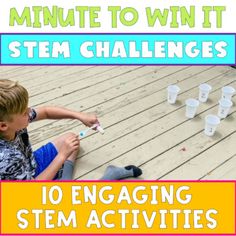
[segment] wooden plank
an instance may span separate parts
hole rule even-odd
[[[86,153],[89,153],[120,138],[137,130],[144,127],[153,122],[157,122],[161,119],[163,122],[158,124],[161,129],[161,132],[164,132],[172,127],[173,127],[184,121],[186,119],[176,119],[183,116],[184,111],[179,109],[184,108],[184,104],[177,106],[170,106],[167,108],[168,105],[165,103],[160,103],[145,109],[140,112],[140,110],[133,115],[122,120],[121,114],[127,114],[131,110],[129,106],[112,113],[108,114],[111,116],[106,116],[104,120],[108,126],[105,130],[109,131],[109,135],[102,137],[97,140],[97,136],[92,136],[89,140],[83,143],[83,146],[86,151],[83,155],[81,153],[80,156],[86,155]],[[219,88],[224,83],[219,83],[220,79],[210,82],[215,87],[211,95],[212,98],[218,97],[220,92]],[[194,87],[194,89],[185,93],[181,94],[179,98],[183,101],[190,97],[193,93],[197,93],[198,89]],[[209,103],[207,104],[202,104],[198,112],[209,109]],[[133,107],[134,110],[138,105],[138,100]],[[110,126],[108,122],[112,122],[114,119],[114,123]],[[210,108],[216,104],[211,103]],[[115,119],[119,119],[119,122],[117,124]],[[166,118],[169,121],[165,121]],[[72,130],[75,131],[79,130]]]
[[[228,159],[223,163],[221,164],[216,168],[212,170],[202,177],[199,179],[204,180],[235,180],[236,178],[236,154]],[[222,147],[223,143],[220,146]],[[235,145],[235,141],[234,139],[234,143]],[[222,149],[224,148],[220,148]]]
[[[120,97],[118,101],[114,100],[102,104],[102,109],[100,109],[104,112],[99,115],[102,125],[107,128],[120,122],[123,120],[126,120],[158,104],[163,103],[161,110],[156,113],[161,115],[162,117],[164,113],[162,112],[166,110],[166,87],[168,83],[173,80],[172,76],[165,78],[161,87],[160,82],[155,87],[150,85],[149,85],[144,95],[142,88],[138,90],[141,92],[135,91],[126,96],[127,99]],[[61,120],[47,125],[40,128],[36,128],[32,130],[31,135],[32,142],[38,146],[42,145],[42,141],[44,142],[46,138],[52,138],[64,131],[70,130],[76,132],[83,127],[76,121],[66,121]],[[193,78],[193,82],[186,79],[182,84],[180,81],[180,86],[183,88],[181,93],[188,91],[191,87],[191,86],[196,87],[201,81],[205,81],[205,75],[200,73],[195,76],[191,75]],[[219,72],[212,69],[208,72],[211,74],[207,77],[210,79],[215,76],[219,76]],[[182,71],[179,76],[175,75],[177,80],[180,75],[181,78],[185,78]],[[191,70],[189,69],[184,71],[185,76],[189,76],[187,72]],[[50,136],[50,129],[53,129],[53,135],[55,136]],[[127,120],[128,126],[136,126],[131,124]],[[119,129],[126,133],[124,130],[119,127]],[[138,125],[142,123],[141,121],[138,121]],[[222,80],[218,79],[216,83]],[[176,110],[178,107],[173,106]],[[195,91],[196,95],[197,95],[198,91]],[[137,96],[141,96],[138,99]],[[161,90],[156,89],[157,87]],[[43,133],[44,135],[40,137]],[[138,119],[142,120],[142,118]],[[104,143],[101,145],[105,145]]]
[[[90,71],[90,73],[87,72],[78,74],[74,79],[73,83],[67,83],[63,85],[60,81],[54,81],[53,87],[53,91],[49,92],[47,88],[42,88],[41,93],[37,93],[38,96],[32,96],[32,101],[37,100],[41,102],[46,101],[44,102],[51,101],[51,103],[57,102],[58,98],[60,102],[58,105],[65,103],[63,101],[69,102],[78,101],[80,93],[84,90],[89,88],[92,89],[91,95],[96,89],[96,87],[103,83],[105,88],[107,83],[112,83],[113,81],[117,81],[117,77],[131,72],[140,69],[144,67],[133,67],[127,66],[122,68],[120,67],[115,67],[111,69],[104,71],[99,68]],[[68,78],[64,78],[65,81]],[[42,100],[43,96],[45,98]]]
[[[95,86],[97,87],[96,90],[91,86],[88,84],[90,83],[88,80],[86,91],[81,90],[72,94],[68,94],[62,97],[59,97],[54,100],[50,102],[50,105],[54,105],[67,107],[67,104],[73,102],[73,101],[78,102],[78,99],[82,99],[84,93],[85,98],[87,96],[88,96],[96,91],[98,91],[94,93],[100,94],[98,93],[105,90],[104,89],[107,87],[106,84],[110,85],[110,84],[117,83],[116,85],[118,85],[120,84],[122,79],[119,80],[120,76],[116,79],[116,75],[115,73],[111,73],[114,75],[111,77],[111,80],[115,75],[115,82],[107,81],[106,82],[108,83],[100,85]],[[142,69],[141,67],[139,68],[143,70],[141,74],[144,73],[146,73],[145,74],[151,71],[153,71],[153,68],[146,68]],[[53,122],[48,120],[40,123],[40,127],[41,126],[47,125]],[[98,76],[96,74],[96,78],[90,78],[92,79],[92,83],[94,83],[99,80]],[[31,127],[32,129],[37,128],[38,128],[39,123],[36,123],[36,126],[34,123]],[[78,106],[76,102],[74,109],[77,110],[78,110],[79,104]],[[129,70],[124,72],[120,72],[122,73],[120,74],[125,73],[131,72]],[[104,80],[104,78],[102,74],[101,76],[101,80]],[[80,110],[86,110],[81,108]],[[109,87],[106,89],[109,90]],[[31,105],[32,107],[32,103],[31,101]],[[132,67],[131,70],[133,70]],[[157,67],[160,68],[162,67]],[[157,71],[159,70],[154,70]],[[100,87],[100,91],[99,90]]]
[[[114,97],[114,93],[109,94],[112,91],[108,90],[106,96],[106,97],[100,95],[102,94],[96,94],[96,99],[92,97],[92,104],[88,106],[96,107],[96,112],[101,118],[105,114],[112,112],[122,107],[132,103],[141,99],[151,94],[156,92],[160,89],[166,89],[166,85],[169,81],[173,80],[172,75],[168,76],[165,76],[165,80],[156,79],[154,83],[149,83],[146,87],[142,86],[142,83],[147,83],[145,77],[140,78],[137,84],[132,83],[128,83],[128,87],[120,90],[116,92],[120,95],[113,99],[107,100],[105,97],[109,98],[113,94]],[[53,126],[54,135],[58,135],[66,130],[70,129],[70,130],[79,125],[78,121],[66,121],[61,120],[50,124],[47,123],[47,127],[49,126],[51,129]],[[42,131],[46,137],[50,138],[52,134],[47,130],[46,126],[42,126],[42,128],[38,128],[32,127],[34,128],[31,133],[32,140],[34,144],[38,142],[42,141],[40,136]],[[181,74],[175,73],[176,81],[178,78],[183,80],[187,77],[193,75],[193,70],[188,69],[186,70],[178,72]],[[122,96],[125,89],[132,92],[126,94],[126,97]],[[75,110],[78,105],[73,103],[73,106],[66,106]],[[90,99],[85,99],[84,102],[85,102],[84,106],[86,105],[86,101],[90,103]],[[166,74],[166,70],[161,72]],[[133,87],[137,87],[137,89],[132,89]],[[102,115],[99,111],[103,111]],[[98,107],[96,103],[100,104]],[[93,110],[87,110],[92,112]],[[125,116],[127,114],[122,114]],[[177,68],[174,69],[177,70]],[[82,101],[79,102],[82,103]]]
[[[162,135],[152,139],[147,142],[124,154],[112,159],[104,153],[103,159],[107,159],[102,164],[101,157],[98,152],[96,157],[95,153],[92,158],[90,154],[86,159],[78,160],[78,165],[75,171],[75,175],[81,179],[96,179],[100,177],[108,165],[126,166],[127,165],[134,164],[141,167],[143,171],[142,179],[168,179],[163,177],[165,175],[184,163],[200,152],[211,147],[217,143],[221,142],[222,138],[236,131],[231,122],[224,122],[218,132],[223,136],[217,135],[213,138],[207,137],[203,132],[203,122],[200,121],[209,113],[206,112],[201,114],[198,121],[193,125],[190,120]],[[181,176],[177,175],[169,179],[181,179]],[[186,147],[186,152],[181,151],[183,147]],[[87,170],[87,174],[82,174]],[[195,143],[197,139],[199,143]],[[193,179],[189,177],[185,179]],[[210,111],[211,113],[214,109]]]
[[[6,77],[4,78],[9,79],[11,78],[7,76],[11,76],[12,74],[16,74],[14,75],[19,74],[15,72],[19,72],[23,72],[21,71],[26,70],[33,69],[33,67],[17,66],[0,66],[0,73],[1,77]]]
[[[38,82],[35,84],[29,85],[30,87],[29,92],[30,90],[30,96],[33,97],[37,95],[46,93],[49,91],[55,93],[55,90],[59,88],[63,88],[70,85],[74,83],[79,83],[83,84],[83,80],[87,80],[98,75],[99,74],[106,75],[107,72],[114,71],[115,74],[115,70],[119,69],[119,67],[115,67],[109,68],[104,66],[100,68],[92,67],[75,68],[74,69],[67,72],[61,73],[59,77],[55,78],[48,78],[48,80],[44,81]],[[94,80],[93,83],[95,82]]]
[[[101,92],[109,91],[113,87],[116,88],[120,86],[124,86],[128,85],[130,90],[130,83],[131,83],[132,86],[132,82],[126,82],[125,84],[125,82],[127,78],[126,76],[120,76],[113,82],[107,82],[106,84],[98,85],[96,89],[89,87],[83,91],[79,91],[77,96],[77,92],[71,95],[67,95],[66,101],[65,99],[64,101],[64,97],[59,97],[58,100],[60,101],[55,104],[52,102],[50,102],[50,105],[58,105],[60,106],[60,102],[62,99],[62,103],[61,106],[67,107],[72,109],[84,111],[90,109],[89,104],[90,100],[87,98],[92,94],[94,94],[94,92],[97,97],[100,97]],[[157,73],[158,69],[153,72],[153,68],[141,68],[143,70],[139,71],[139,76],[145,75],[151,73]],[[82,100],[83,100],[88,103],[88,108],[84,108],[83,105],[78,105],[80,104]],[[41,126],[46,125],[52,122],[53,121],[44,121],[41,125]],[[134,76],[130,79],[140,79],[134,71]],[[104,99],[104,103],[109,103],[109,99],[105,98]],[[119,96],[121,98],[120,93],[122,96],[122,91],[119,91],[116,89]],[[113,83],[117,83],[112,86],[111,88],[111,86]],[[93,104],[92,107],[93,107],[97,104]],[[67,104],[70,103],[74,102],[70,105]],[[145,79],[144,77],[144,83],[145,81],[146,77]],[[82,109],[77,109],[80,107]],[[130,75],[130,74],[128,76],[132,77]],[[36,128],[38,128],[37,126],[36,124]],[[72,101],[75,100],[75,102]],[[112,98],[111,96],[110,99]],[[34,130],[34,125],[33,128]]]
[[[21,83],[27,81],[31,84],[31,80],[37,75],[44,75],[43,78],[45,77],[44,71],[50,70],[48,66],[21,66],[10,70],[6,72],[0,68],[1,74],[2,76],[3,74],[3,78],[14,80],[21,81]],[[8,67],[9,69],[9,66]],[[35,76],[32,76],[33,75]]]
[[[217,109],[217,102],[209,107],[213,107],[210,111],[208,107],[201,106],[199,110],[200,113],[202,108],[205,112],[193,120],[187,120],[184,116],[185,109],[184,107],[173,113],[160,119],[156,122],[150,124],[117,140],[104,147],[95,150],[82,158],[78,160],[78,167],[82,165],[81,169],[77,168],[74,176],[82,176],[84,173],[86,167],[88,172],[97,170],[89,169],[90,160],[91,161],[95,159],[99,161],[98,166],[108,163],[130,164],[129,160],[132,160],[134,164],[140,165],[157,156],[162,154],[177,144],[183,142],[187,138],[191,137],[195,133],[201,132],[204,124],[203,120],[199,119],[204,115],[210,113],[211,111],[215,113]],[[216,101],[220,94],[216,93],[211,95]],[[154,165],[151,162],[148,168]],[[88,178],[87,174],[84,179]],[[152,170],[151,173],[147,173],[152,175]]]
[[[84,98],[86,98],[103,91],[109,90],[113,86],[117,86],[123,78],[128,78],[123,74],[128,74],[129,81],[137,78],[137,70],[140,70],[141,75],[143,72],[144,74],[153,72],[153,68],[139,67],[125,67],[120,69],[114,73],[112,71],[108,71],[107,75],[108,79],[104,79],[105,75],[103,74],[96,73],[91,79],[87,79],[82,85],[80,81],[73,84],[66,86],[57,89],[52,92],[47,92],[37,96],[31,97],[31,104],[34,106],[42,104],[49,101],[53,105],[61,105],[67,103],[67,104],[75,102]],[[94,87],[91,85],[96,85],[96,81],[100,80],[105,82]],[[111,81],[108,81],[110,77]]]
[[[41,69],[39,73],[27,73],[23,78],[23,82],[19,77],[19,81],[29,90],[31,96],[35,95],[34,94],[34,89],[35,87],[39,87],[38,91],[42,92],[43,93],[44,92],[43,87],[40,86],[44,84],[50,83],[54,84],[54,86],[61,83],[62,82],[70,82],[70,80],[74,78],[78,79],[79,75],[82,74],[89,73],[90,71],[94,71],[94,67],[85,66],[81,67],[56,67],[52,66],[54,67],[46,67]],[[102,67],[101,71],[108,69]]]
[[[223,128],[227,130],[223,132],[225,132],[226,136],[229,132],[233,132],[226,137],[222,137],[222,132],[218,133],[219,139],[219,141],[215,143],[216,144],[207,148],[201,148],[201,153],[195,156],[192,150],[196,148],[194,147],[188,146],[190,150],[189,149],[189,154],[190,160],[186,162],[160,179],[168,180],[166,179],[175,179],[177,178],[181,180],[194,179],[200,179],[204,175],[211,172],[214,169],[219,166],[232,157],[236,152],[235,144],[236,138],[236,132],[233,126],[232,118],[235,117],[235,112],[229,119],[224,120],[220,128],[221,132]],[[194,146],[203,145],[205,146],[202,140],[198,140],[203,136],[199,135],[195,138],[195,142]],[[234,165],[233,169],[236,171],[236,167]],[[186,144],[190,144],[187,141]],[[204,140],[207,141],[206,137]]]

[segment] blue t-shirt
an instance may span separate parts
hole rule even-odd
[[[27,129],[24,129],[16,133],[16,138],[12,141],[7,141],[0,138],[0,180],[28,180],[32,179],[35,173],[36,166],[36,162],[33,153],[31,145],[29,139]],[[35,110],[31,109],[29,113],[29,122],[33,121],[37,115]]]

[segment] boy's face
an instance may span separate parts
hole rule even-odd
[[[7,121],[8,128],[13,131],[16,132],[27,127],[29,123],[29,113],[30,109],[28,108],[21,114],[15,114],[11,116],[11,121]]]

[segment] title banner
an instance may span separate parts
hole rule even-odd
[[[30,33],[34,32],[49,33],[115,33],[128,33],[132,32],[139,33],[236,33],[236,25],[231,23],[236,21],[236,15],[235,17],[236,7],[235,0],[186,0],[168,0],[170,1],[157,0],[139,0],[138,5],[136,0],[115,0],[111,1],[99,0],[71,0],[67,1],[61,0],[30,0],[13,0],[6,1],[1,5],[0,12],[1,17],[0,32],[8,33],[17,32]]]
[[[236,25],[231,23],[236,21],[235,13],[236,9],[235,0],[216,0],[160,1],[152,0],[148,1],[140,0],[138,5],[134,0],[99,1],[91,0],[85,1],[65,0],[54,0],[48,1],[42,0],[22,1],[12,0],[3,3],[0,9],[1,22],[0,26],[1,38],[1,65],[29,65],[33,64],[88,65],[125,64],[164,65],[162,64],[177,65],[197,64],[204,65],[236,65],[235,39]]]
[[[235,234],[235,182],[182,182],[178,183],[174,182],[164,182],[144,181],[142,182],[60,182],[55,183],[45,182],[25,182],[17,183],[11,182],[5,183],[1,182],[1,234],[65,234],[104,234],[108,235],[117,234],[125,235],[130,234],[209,234],[213,235],[218,234],[224,235],[231,234]]]

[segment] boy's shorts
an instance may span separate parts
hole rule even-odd
[[[54,159],[57,156],[58,152],[56,148],[53,144],[54,143],[49,142],[49,143],[41,147],[35,151],[33,152],[37,165],[35,172],[35,176],[33,177],[36,177],[47,168]]]

